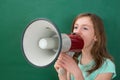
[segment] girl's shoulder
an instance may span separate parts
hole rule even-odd
[[[116,75],[115,65],[114,62],[109,59],[104,59],[104,61],[102,65],[98,70],[101,72],[99,73],[112,73],[113,74],[112,78],[114,78]]]
[[[115,66],[114,62],[109,59],[105,58],[103,63],[101,67],[102,68],[108,69],[113,68],[115,68]]]

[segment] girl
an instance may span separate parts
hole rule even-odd
[[[84,46],[81,52],[79,53],[75,53],[73,57],[73,58],[66,54],[62,52],[61,53],[58,58],[54,66],[56,70],[57,72],[59,68],[64,68],[65,70],[64,74],[62,74],[62,75],[58,73],[59,80],[110,80],[116,76],[115,67],[114,62],[113,64],[112,57],[108,53],[106,47],[106,41],[104,29],[104,26],[101,19],[96,15],[91,13],[83,13],[85,14],[81,14],[76,17],[73,23],[72,30],[72,32],[79,35],[83,38],[84,42]]]

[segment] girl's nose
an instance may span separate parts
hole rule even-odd
[[[77,30],[75,33],[79,35],[83,34],[82,33],[81,30]]]
[[[79,30],[78,29],[76,30],[74,30],[73,33],[77,33],[75,34],[79,33]]]
[[[77,31],[79,32],[74,33],[81,36],[82,38],[83,35],[81,31]]]

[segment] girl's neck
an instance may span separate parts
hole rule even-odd
[[[86,49],[82,50],[82,51],[80,63],[84,65],[89,63],[92,59],[93,60],[90,50],[87,50]]]

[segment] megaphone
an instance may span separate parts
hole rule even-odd
[[[48,66],[54,62],[58,57],[61,51],[62,52],[80,52],[84,45],[84,42],[82,38],[78,35],[74,34],[70,34],[60,33],[59,29],[57,28],[55,24],[53,24],[50,20],[46,19],[39,19],[32,21],[26,28],[23,35],[22,44],[23,49],[24,53],[25,56],[28,61],[29,62],[36,66],[40,67],[44,67]]]

